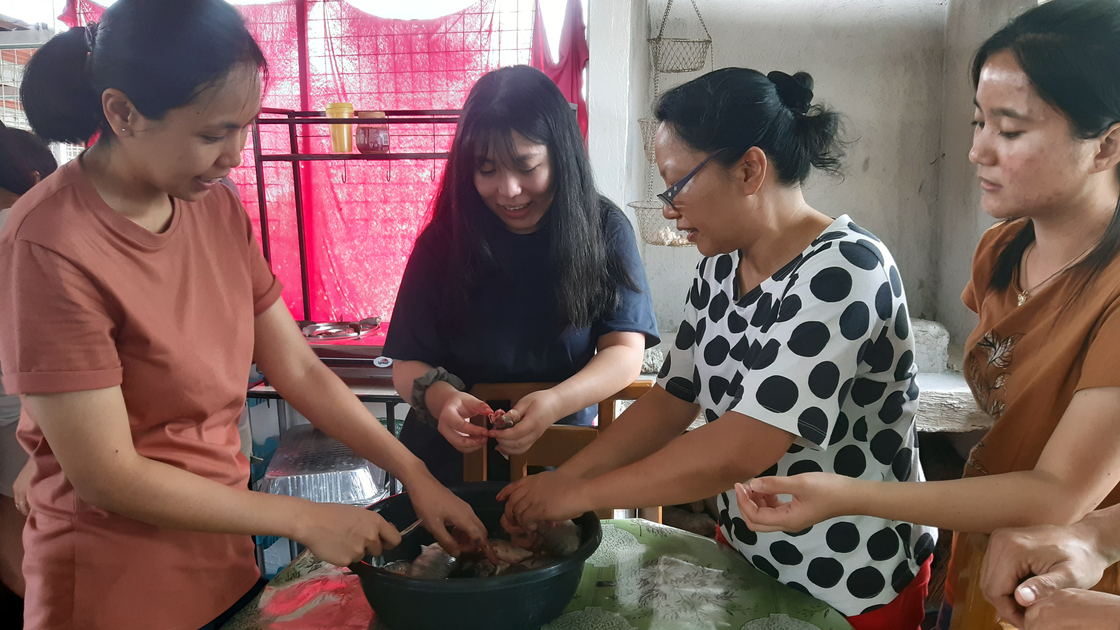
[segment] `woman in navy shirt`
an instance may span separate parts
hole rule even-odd
[[[553,423],[591,425],[597,403],[625,387],[639,375],[644,349],[659,342],[647,283],[630,224],[620,210],[596,191],[576,118],[555,83],[535,69],[519,65],[490,72],[474,85],[464,106],[430,224],[418,238],[403,277],[384,353],[394,359],[394,387],[412,406],[400,438],[444,484],[462,481],[462,455],[484,447],[492,437],[503,455],[524,453]],[[491,408],[466,392],[479,382],[557,382],[557,386],[525,396],[513,408],[522,419],[511,428],[493,431],[470,424],[469,419]]]

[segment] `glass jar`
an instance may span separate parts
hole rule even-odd
[[[384,154],[390,152],[390,133],[388,124],[376,122],[358,124],[355,134],[355,142],[359,152],[365,154]],[[361,111],[357,113],[358,118],[372,121],[383,120],[387,117],[383,111]]]

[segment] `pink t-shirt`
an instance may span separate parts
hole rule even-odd
[[[156,235],[125,218],[105,204],[75,159],[35,187],[16,204],[0,235],[0,361],[7,393],[44,394],[121,387],[137,453],[235,488],[246,489],[249,467],[241,452],[237,425],[244,402],[254,343],[254,318],[279,299],[281,288],[256,244],[247,215],[232,192],[220,185],[198,203],[173,200],[173,215],[167,231]],[[79,500],[39,428],[25,406],[17,435],[39,467],[28,494],[32,512],[24,533],[27,628],[80,630],[138,628],[195,630],[228,608],[259,579],[250,537],[165,529],[113,514]]]

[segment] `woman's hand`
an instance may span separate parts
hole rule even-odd
[[[1024,624],[1017,626],[1023,630],[1115,630],[1120,616],[1120,596],[1078,589],[1063,589],[1033,604],[1026,610]]]
[[[391,549],[400,543],[401,538],[397,530],[377,513],[353,506],[322,503],[310,503],[301,521],[301,531],[295,538],[310,549],[317,558],[338,566],[346,566],[369,555],[378,556],[386,549]]]
[[[438,415],[438,430],[452,446],[462,453],[471,453],[485,446],[489,433],[486,428],[472,424],[470,420],[473,416],[490,414],[492,410],[486,403],[467,393],[456,391],[447,397]]]
[[[1066,589],[1088,589],[1098,583],[1104,571],[1112,563],[1098,550],[1096,533],[1091,523],[1084,520],[1069,526],[1041,526],[999,530],[992,534],[981,572],[981,588],[985,598],[994,606],[1001,617],[1022,628],[1024,623],[1024,609],[1028,612],[1026,619],[1031,619],[1029,611],[1043,601]],[[1057,602],[1069,601],[1064,594]]]
[[[507,501],[506,510],[507,521],[516,524],[531,524],[538,521],[557,521],[573,519],[594,508],[587,500],[588,480],[558,472],[544,472],[526,477],[502,489],[497,497],[497,501]]]
[[[433,478],[418,482],[413,482],[408,489],[416,515],[423,520],[424,527],[432,534],[443,549],[453,556],[458,556],[461,550],[460,542],[447,530],[447,526],[453,526],[466,541],[471,542],[484,543],[488,538],[487,530],[469,505]]]
[[[27,462],[18,475],[13,484],[13,496],[16,508],[20,512],[26,517],[29,513],[28,493],[30,481],[35,472],[36,468],[34,460],[29,458]]]
[[[846,495],[845,484],[850,478],[830,473],[805,473],[786,477],[770,476],[752,479],[748,484],[735,484],[736,496],[741,516],[752,531],[761,532],[786,531],[797,532],[823,521],[847,513],[840,503]],[[779,500],[777,495],[792,495],[792,501],[786,502]]]
[[[550,390],[541,390],[523,396],[512,410],[520,415],[521,420],[511,428],[490,431],[489,436],[497,439],[499,451],[507,455],[515,455],[525,453],[546,430],[562,417],[562,404],[560,398]]]

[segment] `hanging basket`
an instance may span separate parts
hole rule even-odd
[[[700,71],[705,66],[711,47],[711,39],[659,38],[648,39],[652,51],[654,67],[660,73],[679,73]]]
[[[668,0],[661,25],[657,36],[648,40],[650,46],[655,71],[661,73],[673,73],[694,72],[703,69],[707,59],[711,56],[714,64],[714,56],[711,50],[712,42],[710,34],[694,0],[690,0],[699,22],[704,31],[704,38],[698,39],[663,37],[673,0]]]
[[[644,152],[647,159],[650,164],[655,164],[655,159],[654,143],[656,131],[659,125],[659,120],[648,118],[642,118],[638,120],[642,137]]]
[[[646,200],[628,203],[628,206],[634,210],[643,241],[652,245],[681,247],[695,245],[687,240],[687,234],[676,229],[674,223],[664,218],[662,213],[663,203],[657,200]]]

